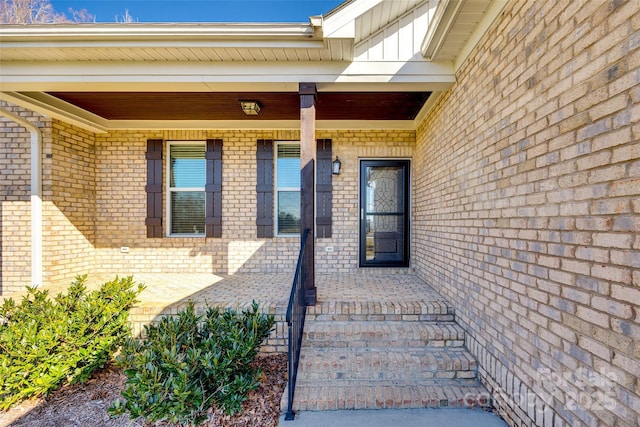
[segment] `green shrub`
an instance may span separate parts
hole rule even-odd
[[[28,288],[28,293],[18,306],[12,299],[6,299],[0,308],[0,409],[5,410],[15,403],[29,397],[47,394],[66,382],[73,383],[86,381],[97,368],[102,367],[131,333],[127,323],[129,310],[144,287],[140,285],[136,286],[131,277],[113,280],[104,284],[97,290],[86,293],[86,275],[77,277],[68,290],[67,294],[59,294],[52,300],[46,291]]]
[[[206,418],[206,411],[214,404],[229,414],[240,412],[242,402],[246,399],[249,392],[258,386],[261,373],[252,363],[263,340],[269,335],[274,323],[273,316],[259,313],[258,304],[254,302],[250,309],[243,310],[241,314],[231,309],[208,308],[203,315],[196,315],[192,302],[176,316],[165,317],[155,326],[146,327],[146,340],[127,340],[118,359],[128,379],[125,390],[121,393],[125,400],[116,401],[109,410],[113,416],[129,411],[131,418],[143,417],[152,422],[163,420],[175,423],[198,424]]]

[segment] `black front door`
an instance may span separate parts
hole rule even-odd
[[[409,267],[409,160],[368,160],[360,163],[360,237],[359,260],[361,267]]]

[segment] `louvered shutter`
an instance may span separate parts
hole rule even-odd
[[[319,238],[330,238],[332,235],[332,139],[317,139],[316,180],[316,236]]]
[[[146,156],[147,164],[147,184],[145,188],[147,196],[147,214],[145,222],[148,238],[162,238],[162,232],[162,154],[164,141],[161,139],[148,139]]]
[[[257,233],[257,238],[269,238],[273,237],[273,146],[273,140],[257,140],[257,147],[256,155],[257,163],[257,183],[256,187],[257,197],[257,215],[256,219]]]
[[[205,202],[206,209],[205,220],[205,231],[206,237],[222,237],[222,148],[223,144],[221,139],[208,139],[206,142],[206,153],[205,151],[206,167]]]

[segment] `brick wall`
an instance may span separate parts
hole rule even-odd
[[[44,147],[44,155],[50,166],[50,171],[43,179],[46,201],[43,220],[43,266],[46,280],[50,283],[71,283],[74,277],[80,274],[91,274],[94,270],[95,214],[96,206],[96,198],[95,151],[94,134],[73,126],[54,120],[52,124],[52,143]]]
[[[271,239],[257,239],[255,222],[256,210],[256,143],[257,139],[299,140],[298,130],[244,131],[167,130],[163,131],[118,131],[96,136],[96,229],[95,233],[96,261],[95,271],[102,273],[173,272],[179,271],[224,273],[284,271],[292,270],[297,258],[299,238],[279,237]],[[146,214],[146,165],[145,154],[147,138],[160,138],[166,140],[203,140],[209,138],[223,138],[222,238],[177,238],[147,239],[144,221]],[[318,273],[330,271],[347,271],[357,269],[358,158],[377,157],[411,157],[416,133],[412,131],[355,131],[317,131],[317,138],[331,138],[333,142],[333,155],[339,156],[342,162],[342,173],[334,178],[334,222],[332,238],[318,240]],[[129,253],[120,253],[121,246],[129,247]],[[325,252],[327,246],[333,246],[334,252]]]
[[[107,134],[94,134],[63,122],[38,118],[43,134],[43,242],[44,282],[53,284],[68,283],[78,274],[105,273],[126,275],[140,273],[188,271],[192,273],[205,272],[223,273],[285,271],[292,268],[297,258],[298,238],[284,237],[257,240],[255,227],[256,143],[258,139],[299,140],[299,130],[237,131],[175,130],[169,131],[114,131]],[[190,238],[147,239],[144,221],[146,214],[146,167],[145,152],[147,138],[161,138],[165,140],[203,140],[209,138],[223,138],[223,237],[218,239]],[[333,237],[317,241],[318,272],[353,270],[357,268],[358,158],[411,158],[415,141],[415,131],[354,131],[319,131],[316,137],[333,139],[333,154],[339,156],[343,164],[341,176],[334,176]],[[2,289],[5,294],[22,290],[30,281],[30,158],[29,133],[4,119],[0,159],[6,179],[2,179]],[[15,107],[22,115],[31,116],[35,114]],[[130,247],[128,254],[120,251],[122,246]],[[334,248],[333,252],[326,252],[328,245]]]
[[[420,275],[456,305],[457,317],[470,333],[468,346],[480,360],[480,375],[494,393],[500,413],[513,425],[638,426],[640,420],[640,198],[640,5],[639,1],[610,1],[572,2],[512,1],[457,73],[457,84],[444,95],[417,131],[415,183],[414,261]]]

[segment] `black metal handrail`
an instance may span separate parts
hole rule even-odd
[[[301,243],[301,247],[298,258],[286,315],[286,319],[288,327],[288,398],[287,411],[285,416],[285,420],[294,420],[293,405],[294,395],[304,327],[306,313],[305,288],[305,271],[303,271],[305,248],[309,229],[305,229],[302,234]]]

